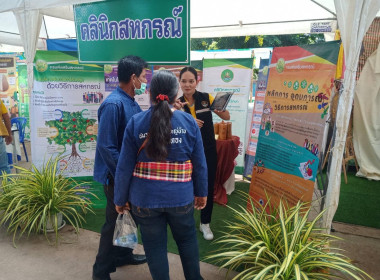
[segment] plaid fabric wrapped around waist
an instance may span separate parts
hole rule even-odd
[[[191,181],[192,177],[192,164],[190,160],[185,162],[138,162],[134,169],[133,176],[140,178],[152,180],[168,181],[179,182],[187,182]]]

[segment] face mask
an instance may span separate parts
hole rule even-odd
[[[136,95],[140,95],[144,93],[145,93],[146,87],[147,84],[142,82],[139,80],[141,84],[140,89],[137,89],[135,86],[134,92]]]

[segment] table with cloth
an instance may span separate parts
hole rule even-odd
[[[240,138],[237,136],[232,136],[232,138],[227,140],[216,140],[217,154],[217,168],[214,189],[214,202],[223,205],[227,205],[227,194],[231,194],[234,189],[235,185],[234,175],[235,159],[239,153],[238,149],[240,141]]]

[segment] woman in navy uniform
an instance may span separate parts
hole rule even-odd
[[[210,228],[211,217],[213,208],[214,186],[217,163],[217,156],[214,129],[210,107],[214,100],[213,96],[207,93],[203,93],[196,90],[197,84],[198,84],[197,71],[192,67],[184,67],[180,73],[180,86],[183,92],[183,96],[176,103],[176,107],[180,107],[186,112],[192,115],[195,119],[201,131],[205,155],[206,157],[208,172],[208,194],[206,207],[201,212],[201,217],[200,230],[206,240],[212,240],[214,236]],[[222,120],[230,120],[230,115],[228,111],[221,111],[213,110]]]

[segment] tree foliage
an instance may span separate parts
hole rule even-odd
[[[273,35],[251,36],[228,37],[208,38],[197,38],[191,39],[191,50],[206,50],[229,49],[243,49],[250,48],[273,47],[289,46],[300,45],[312,44],[320,42],[324,42],[324,34],[292,34],[290,35]]]
[[[64,146],[68,144],[74,147],[76,143],[82,143],[94,141],[96,140],[96,135],[90,134],[88,132],[88,128],[93,126],[96,122],[96,119],[88,119],[83,117],[81,111],[75,112],[70,112],[62,111],[62,118],[55,120],[50,120],[45,122],[45,125],[49,127],[55,127],[57,130],[57,135],[47,138],[49,144],[52,144],[54,142],[59,145],[63,145]]]

